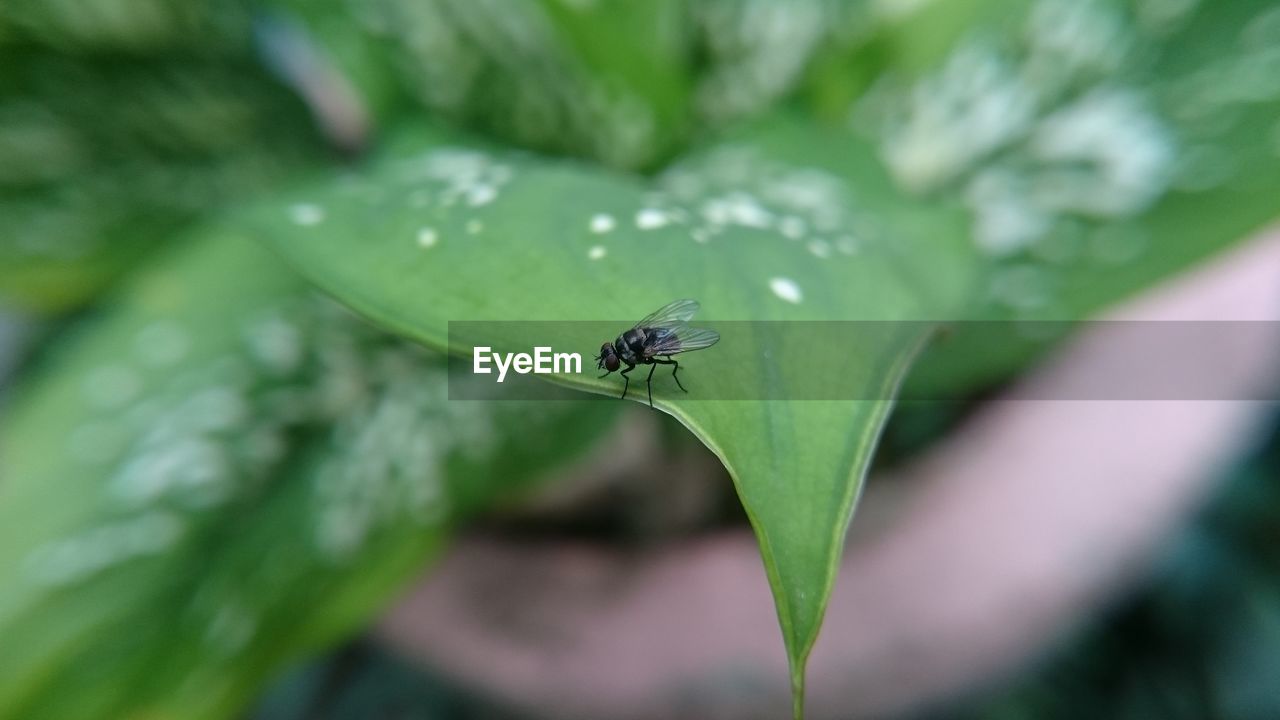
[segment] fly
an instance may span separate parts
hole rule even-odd
[[[653,407],[651,380],[657,365],[671,365],[673,378],[682,391],[687,392],[678,379],[679,362],[670,357],[676,354],[710,347],[719,341],[720,335],[715,330],[689,327],[688,322],[701,306],[697,301],[690,299],[674,301],[645,317],[619,336],[613,343],[604,342],[596,359],[599,369],[605,369],[604,377],[626,365],[620,374],[625,378],[624,391],[620,399],[625,399],[629,388],[629,373],[638,365],[648,364],[652,366],[647,378],[649,405]]]

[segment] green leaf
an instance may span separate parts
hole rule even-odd
[[[453,524],[536,479],[586,446],[607,426],[615,408],[603,403],[446,403],[445,370],[438,355],[380,332],[316,293],[263,249],[229,230],[205,232],[136,277],[108,311],[88,319],[43,361],[0,422],[0,687],[0,716],[7,718],[232,717],[281,666],[359,629],[440,548]]]
[[[32,0],[12,0],[0,6],[0,45],[11,41],[14,45],[39,43],[77,53],[97,53],[120,52],[141,53],[158,50],[202,51],[227,48],[248,27],[251,8],[243,4],[219,2],[215,0],[88,0],[73,8]]]
[[[549,0],[514,3],[465,0],[385,0],[354,14],[369,35],[383,39],[396,57],[402,84],[435,113],[471,128],[529,148],[592,158],[620,168],[648,167],[668,155],[688,131],[691,97],[688,77],[692,60],[687,49],[683,4],[672,0],[616,0],[606,3],[565,3]]]
[[[1001,379],[1046,345],[1044,337],[1022,337],[1014,330],[1041,320],[1079,320],[1244,238],[1280,215],[1276,199],[1280,181],[1280,91],[1280,10],[1269,0],[1233,0],[1209,3],[1134,3],[1123,0],[968,0],[931,4],[866,34],[850,58],[829,61],[815,70],[811,100],[828,114],[850,119],[890,167],[897,186],[921,198],[956,198],[970,206],[974,245],[992,264],[987,287],[971,318],[1020,321],[956,334],[913,375],[924,393],[967,388]],[[872,80],[854,84],[844,69],[859,66]],[[866,91],[847,97],[849,86]]]
[[[618,332],[642,315],[676,298],[700,300],[706,322],[741,320],[932,320],[963,301],[972,266],[954,213],[905,203],[896,196],[870,152],[845,134],[780,120],[671,166],[653,185],[605,171],[490,148],[431,128],[406,132],[371,169],[299,191],[290,206],[263,209],[256,231],[319,285],[376,322],[436,348],[470,353],[470,345],[449,338],[449,320],[612,320]],[[654,404],[678,418],[725,462],[756,531],[777,605],[800,708],[805,659],[817,635],[860,483],[895,390],[921,338],[919,332],[893,333],[852,343],[840,366],[864,383],[866,401],[795,401],[785,394],[802,379],[787,372],[806,347],[780,348],[757,325],[726,338],[717,357],[710,352],[682,356],[682,378],[690,388],[738,388],[740,400],[699,400],[665,385],[654,387]],[[586,323],[541,324],[537,344],[589,353],[604,340]],[[559,375],[556,381],[593,392],[617,394],[617,377]],[[532,340],[518,323],[494,323],[494,336],[469,339],[514,347]]]
[[[76,59],[35,48],[0,48],[0,302],[46,313],[65,312],[85,303],[196,216],[239,197],[254,196],[311,161],[320,146],[299,103],[283,93],[256,65],[238,58],[218,61],[180,57]]]

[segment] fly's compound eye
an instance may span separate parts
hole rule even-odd
[[[596,358],[598,362],[597,367],[602,369],[607,367],[611,370],[616,369],[618,362],[612,346],[607,342],[601,345],[600,353]]]

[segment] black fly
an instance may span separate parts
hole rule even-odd
[[[625,380],[624,391],[621,398],[625,399],[629,386],[628,373],[638,365],[647,364],[652,366],[647,378],[649,405],[653,406],[651,380],[658,364],[673,366],[673,378],[682,391],[686,392],[678,378],[679,363],[670,357],[676,354],[705,348],[715,344],[720,338],[719,333],[709,329],[689,327],[687,323],[700,307],[698,301],[685,299],[672,302],[642,319],[622,334],[612,343],[606,342],[601,346],[600,355],[595,358],[598,362],[598,369],[605,369],[604,377],[626,365],[621,373]]]

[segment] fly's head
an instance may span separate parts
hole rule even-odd
[[[610,372],[617,371],[620,365],[620,361],[612,344],[606,341],[601,347],[600,354],[595,358],[598,362],[598,369],[606,369]]]

